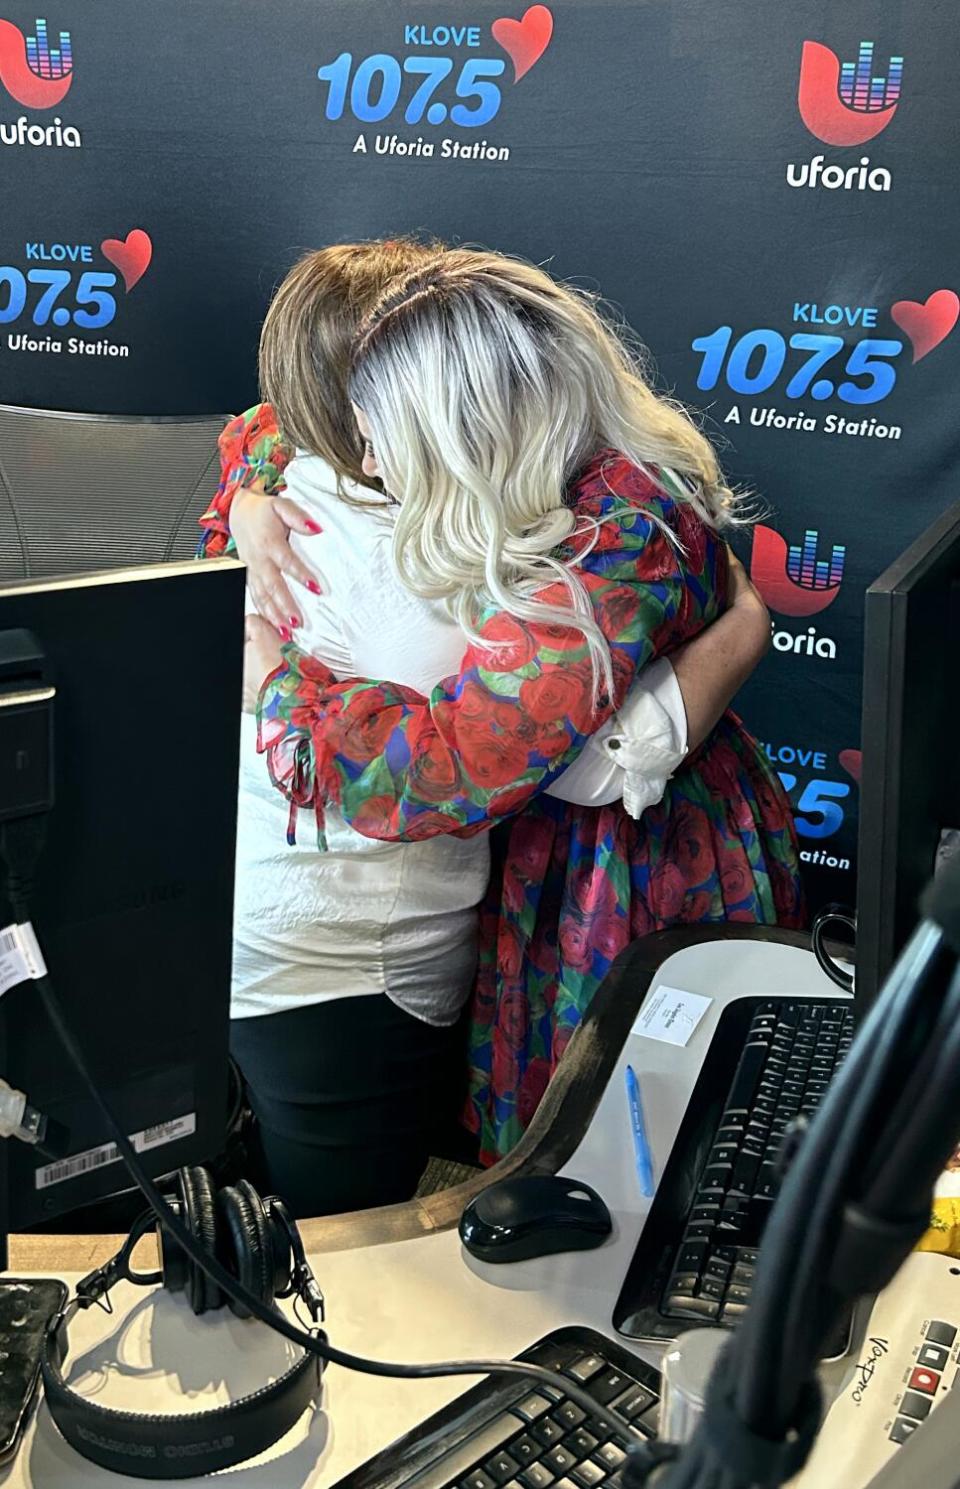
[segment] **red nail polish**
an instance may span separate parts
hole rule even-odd
[[[291,633],[286,626],[281,626],[279,629],[279,634],[282,641],[289,642],[292,638]]]
[[[289,616],[291,628],[296,628],[300,626],[301,622],[299,618],[295,615]]]
[[[311,579],[307,581],[307,587],[310,592],[316,595],[321,595],[322,591],[321,587],[316,580]]]
[[[322,528],[318,523],[311,519],[307,519],[305,524],[310,532],[320,534],[323,530]]]

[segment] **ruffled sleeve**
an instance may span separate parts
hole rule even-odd
[[[579,573],[610,649],[615,693],[594,703],[594,681],[586,641],[576,628],[519,619],[492,608],[479,619],[479,641],[466,648],[459,673],[439,685],[429,698],[394,683],[356,679],[338,681],[328,669],[288,646],[283,665],[265,682],[259,704],[260,749],[267,753],[273,781],[291,801],[291,834],[298,807],[314,808],[322,841],[323,804],[333,802],[354,829],[370,838],[411,841],[442,834],[470,836],[521,810],[577,757],[589,737],[622,703],[639,667],[678,640],[677,619],[688,607],[688,595],[679,547],[642,510],[620,512],[585,557]],[[538,598],[560,607],[566,602],[566,589],[557,583],[544,589]]]
[[[237,491],[259,481],[268,494],[274,495],[284,491],[283,473],[294,452],[282,441],[273,407],[262,402],[229,422],[218,439],[221,470],[220,481],[212,504],[199,520],[202,532],[197,551],[199,557],[215,557],[234,554],[235,548],[229,526],[230,508]]]

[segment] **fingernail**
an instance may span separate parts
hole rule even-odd
[[[322,527],[318,523],[311,519],[306,519],[306,527],[310,532],[319,534],[323,531]]]
[[[317,581],[313,579],[307,581],[307,587],[310,592],[316,595],[321,595],[322,591],[321,587]]]
[[[302,623],[298,616],[294,615],[289,616],[291,628],[295,628],[299,627]]]
[[[284,642],[289,642],[292,638],[290,630],[285,626],[281,626],[279,629],[279,635]]]

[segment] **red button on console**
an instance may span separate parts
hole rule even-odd
[[[942,1378],[935,1372],[918,1366],[912,1372],[909,1382],[909,1388],[927,1393],[931,1396],[935,1394]]]

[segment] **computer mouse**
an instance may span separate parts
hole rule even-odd
[[[592,1187],[576,1179],[557,1176],[531,1176],[506,1179],[486,1189],[464,1209],[458,1231],[466,1249],[474,1256],[488,1263],[507,1263],[567,1251],[589,1249],[601,1245],[613,1229],[610,1214],[602,1198]]]

